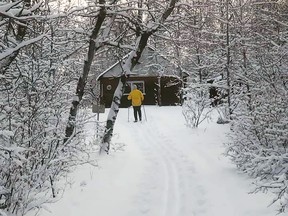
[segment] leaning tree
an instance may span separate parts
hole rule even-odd
[[[122,18],[126,20],[134,33],[134,41],[132,49],[125,60],[119,62],[122,69],[121,77],[120,75],[118,85],[114,93],[109,113],[107,119],[105,132],[102,140],[100,152],[102,151],[109,152],[111,139],[113,132],[114,125],[119,111],[120,102],[124,92],[126,80],[135,66],[138,62],[144,49],[146,46],[151,35],[152,35],[156,32],[166,24],[173,21],[173,17],[168,21],[168,17],[172,15],[177,3],[180,0],[161,1],[153,2],[142,0],[135,3],[128,3],[130,7],[132,6],[134,10],[130,11],[130,13],[125,13],[119,14]]]

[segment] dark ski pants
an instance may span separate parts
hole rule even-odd
[[[141,122],[142,119],[141,106],[133,106],[134,113],[134,117],[135,121],[138,121],[137,114],[139,115],[139,119]]]

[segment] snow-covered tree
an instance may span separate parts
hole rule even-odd
[[[201,9],[201,16],[195,10],[195,19],[194,26],[198,32],[187,26],[181,33],[180,38],[184,38],[183,32],[190,31],[190,39],[192,46],[184,45],[181,53],[183,56],[181,65],[190,65],[185,71],[192,75],[193,82],[206,83],[207,79],[214,79],[213,85],[224,96],[229,95],[229,101],[222,100],[221,109],[227,111],[229,107],[228,117],[232,119],[231,142],[227,149],[228,153],[240,169],[256,178],[257,191],[262,190],[269,190],[275,193],[275,202],[280,205],[279,211],[284,212],[287,208],[287,121],[287,77],[287,18],[285,14],[288,4],[284,1],[260,1],[248,0],[230,1],[224,0],[222,1],[205,1],[205,5]],[[217,81],[216,77],[223,77]],[[198,1],[195,5],[203,3]],[[207,9],[206,16],[204,14],[205,9]],[[189,52],[185,53],[185,47]],[[221,116],[225,119],[228,116]],[[190,5],[194,5],[192,0]]]
[[[67,9],[63,4],[63,10],[59,11],[59,5],[48,1],[44,4],[26,5],[27,1],[9,2],[0,5],[2,23],[0,27],[1,37],[1,45],[0,108],[0,200],[0,209],[10,214],[19,215],[24,215],[29,211],[40,208],[42,204],[57,196],[62,189],[57,187],[57,182],[69,172],[73,166],[86,159],[78,156],[86,151],[87,146],[83,142],[79,142],[80,136],[63,144],[66,123],[65,118],[68,113],[72,97],[71,86],[75,86],[78,70],[77,57],[81,56],[81,49],[84,45],[85,31],[81,30],[77,24],[77,18],[76,13],[81,13],[82,7],[77,10],[69,9],[67,14],[63,11]],[[77,119],[77,127],[73,135],[81,134],[83,120],[80,115]],[[18,30],[24,26],[22,37],[18,39]],[[19,14],[25,13],[25,16],[19,18]]]
[[[288,6],[286,2],[263,2],[259,3],[252,1],[246,4],[242,3],[241,9],[245,11],[241,20],[237,41],[238,53],[240,58],[235,63],[239,69],[237,76],[238,83],[234,86],[235,96],[238,104],[234,111],[231,138],[231,142],[227,148],[228,155],[232,157],[233,162],[242,170],[246,173],[255,178],[256,191],[270,191],[276,194],[273,201],[279,205],[279,212],[285,212],[288,206],[287,197],[287,156],[288,132],[287,123],[288,118],[287,85],[288,81],[287,72],[287,49],[288,33],[287,17],[283,16]]]
[[[168,17],[172,14],[178,0],[163,1],[159,2],[160,1],[154,2],[141,0],[135,3],[134,2],[130,3],[128,1],[129,6],[133,8],[128,14],[121,14],[124,18],[128,20],[128,24],[130,28],[134,31],[134,40],[132,50],[129,54],[122,66],[123,71],[121,77],[119,77],[119,82],[117,87],[114,93],[112,102],[110,110],[108,116],[106,126],[106,130],[102,142],[101,147],[101,151],[109,152],[111,137],[112,137],[114,125],[119,111],[120,101],[124,92],[124,87],[126,82],[126,78],[128,77],[140,58],[143,51],[146,46],[151,35],[156,32],[165,25],[165,22],[169,22]]]

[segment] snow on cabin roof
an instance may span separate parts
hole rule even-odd
[[[139,60],[139,62],[134,68],[130,76],[149,76],[170,75],[176,75],[177,71],[175,65],[166,58],[150,47],[146,47],[148,48],[145,48]],[[122,73],[122,66],[119,61],[118,61],[99,75],[96,80],[97,80],[104,77],[119,77]],[[128,54],[122,58],[122,63],[128,56]]]
[[[222,75],[218,75],[218,76],[213,77],[207,80],[207,82],[213,83],[216,82],[223,80],[223,76]]]

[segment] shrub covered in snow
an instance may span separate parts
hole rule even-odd
[[[7,35],[0,39],[1,46],[0,55],[0,156],[0,215],[25,215],[28,211],[41,208],[42,204],[48,202],[63,190],[56,183],[69,172],[77,164],[87,160],[83,155],[87,147],[80,136],[84,120],[81,116],[74,120],[77,124],[72,137],[67,141],[63,143],[72,94],[75,90],[75,80],[78,70],[76,60],[63,60],[73,45],[66,45],[68,33],[52,29],[56,25],[61,29],[59,20],[44,20],[40,21],[33,17],[37,13],[36,18],[48,11],[45,4],[30,5],[27,0],[11,3],[11,1],[5,1],[0,4],[0,11],[9,15],[2,17],[3,24],[0,28],[0,35]],[[26,4],[33,9],[25,11]],[[68,28],[68,18],[63,25]],[[13,54],[17,55],[17,60],[13,61]],[[25,20],[25,15],[29,15],[29,20]],[[15,36],[15,29],[20,35]],[[25,24],[19,25],[22,19]],[[41,11],[35,10],[41,6]],[[71,39],[76,35],[70,34]],[[64,49],[61,43],[66,44]],[[18,16],[22,16],[19,20]]]
[[[260,67],[251,74],[249,78],[255,82],[249,82],[249,91],[246,98],[239,100],[239,104],[235,110],[233,117],[231,132],[231,142],[227,147],[227,153],[232,159],[239,169],[252,176],[255,180],[256,188],[255,192],[260,191],[270,191],[276,194],[273,203],[279,203],[279,212],[285,212],[288,206],[288,104],[287,100],[288,96],[287,86],[287,68],[283,67],[274,67],[266,68]]]
[[[182,112],[186,121],[186,125],[189,127],[198,127],[205,119],[210,118],[210,114],[212,110],[211,105],[211,100],[209,97],[209,85],[203,84],[191,84],[191,85],[184,89],[184,100]]]
[[[217,124],[228,124],[230,122],[229,117],[229,111],[226,105],[224,103],[223,107],[222,105],[218,105],[220,106],[216,107],[217,112],[218,111],[219,116],[217,120]]]

